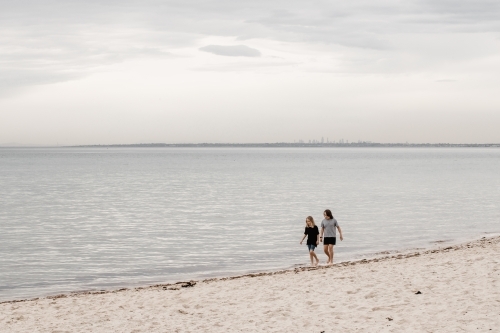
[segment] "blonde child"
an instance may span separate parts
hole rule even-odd
[[[309,216],[306,219],[306,225],[303,238],[300,242],[301,246],[303,242],[307,235],[307,244],[309,252],[312,267],[313,266],[318,266],[319,260],[314,251],[316,247],[319,243],[318,234],[319,236],[319,228],[315,225],[313,217]],[[315,259],[315,263],[314,260],[312,260]]]

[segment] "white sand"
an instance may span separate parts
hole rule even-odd
[[[0,332],[318,332],[500,332],[500,236],[472,242],[446,249],[424,251],[414,256],[385,257],[366,262],[350,263],[312,270],[279,272],[253,277],[248,276],[232,279],[199,282],[193,287],[168,290],[175,287],[152,287],[96,294],[80,294],[59,298],[46,298],[21,302],[0,303]]]

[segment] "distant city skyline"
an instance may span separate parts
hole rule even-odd
[[[109,1],[91,2],[79,0],[43,2],[28,0],[0,2],[0,144],[81,145],[147,142],[215,142],[257,143],[320,140],[370,140],[374,142],[485,143],[500,142],[500,5],[490,1],[410,1],[406,2],[368,1],[292,2],[274,1],[260,2],[244,0],[234,3],[219,0],[199,1]]]
[[[326,142],[324,137],[320,137],[322,138],[319,140],[313,139],[309,139],[308,142],[309,143],[348,143],[349,141],[349,140],[342,138],[337,141],[333,140],[331,142],[327,136],[326,140]],[[300,143],[304,143],[307,142],[301,139],[297,139],[299,140],[294,140],[294,142]],[[371,141],[357,140],[358,143],[366,142],[367,143],[371,143]]]

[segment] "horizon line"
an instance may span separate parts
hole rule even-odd
[[[113,147],[117,148],[134,147],[187,147],[500,147],[500,143],[411,143],[404,143],[400,142],[388,143],[383,143],[367,141],[359,141],[357,142],[331,142],[325,143],[317,142],[313,143],[299,142],[250,143],[212,143],[208,142],[198,143],[139,143],[117,144],[94,144],[72,145],[62,145],[14,144],[0,144],[0,148],[84,148]]]

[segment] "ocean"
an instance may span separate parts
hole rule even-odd
[[[306,245],[298,245],[304,230],[306,216],[312,215],[319,226],[324,209],[331,209],[343,231],[344,241],[336,243],[335,262],[370,257],[380,252],[430,247],[438,241],[456,242],[500,232],[500,148],[165,148],[0,148],[0,300],[30,298],[72,291],[109,289],[240,274],[250,272],[288,268],[310,263]],[[318,256],[323,263],[327,256],[318,248]]]

